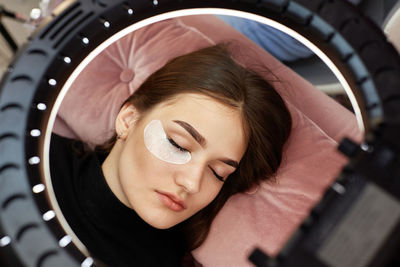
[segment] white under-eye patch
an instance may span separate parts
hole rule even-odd
[[[191,156],[190,152],[181,150],[173,145],[168,139],[160,120],[153,120],[144,128],[144,143],[147,149],[155,156],[159,159],[169,163],[178,164],[185,164],[191,160]]]

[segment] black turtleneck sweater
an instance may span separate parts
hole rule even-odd
[[[93,256],[109,266],[181,266],[182,260],[186,250],[184,239],[180,225],[164,230],[160,230],[152,227],[145,222],[132,210],[119,201],[107,185],[101,167],[106,155],[92,152],[83,152],[83,144],[53,134],[51,143],[50,156],[51,177],[56,197],[61,209],[73,231],[85,245]]]

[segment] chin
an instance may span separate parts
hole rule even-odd
[[[181,220],[170,220],[173,218],[166,218],[166,216],[158,215],[160,216],[154,216],[154,214],[146,214],[146,212],[142,213],[138,213],[138,214],[146,223],[155,228],[158,229],[162,230],[163,229],[168,229],[175,226],[180,223],[183,221]]]
[[[176,225],[177,224],[169,225],[163,224],[159,224],[155,223],[157,224],[150,224],[151,226],[157,229],[163,230],[168,229]]]
[[[158,220],[154,221],[154,220],[149,221],[145,220],[149,225],[157,229],[164,230],[164,229],[168,229],[175,226],[181,222],[168,223],[164,221]]]

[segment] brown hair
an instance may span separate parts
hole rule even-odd
[[[241,111],[244,130],[248,141],[248,147],[236,171],[229,176],[216,198],[206,207],[184,222],[188,246],[190,250],[199,246],[205,239],[209,231],[212,221],[229,197],[236,193],[245,191],[265,180],[273,178],[281,162],[283,147],[290,133],[291,127],[291,118],[283,100],[270,84],[254,71],[242,67],[232,59],[226,44],[221,44],[203,49],[176,58],[170,61],[163,67],[148,77],[135,93],[130,96],[124,103],[132,103],[142,116],[154,106],[183,93],[197,93],[209,96],[229,106],[236,108]],[[109,147],[113,145],[115,139],[112,140]]]

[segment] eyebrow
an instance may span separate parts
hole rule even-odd
[[[179,125],[187,131],[202,147],[205,147],[206,145],[206,139],[192,126],[188,123],[183,121],[178,120],[172,120]]]
[[[187,131],[202,147],[205,147],[206,145],[206,139],[192,126],[188,123],[183,121],[178,120],[172,120],[179,125]],[[221,161],[228,165],[229,165],[235,168],[238,168],[239,164],[237,161],[228,158],[225,158],[221,159]]]
[[[233,166],[231,167],[237,168],[239,167],[239,163],[236,161],[229,159],[221,159],[221,161],[228,165]]]

